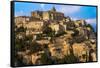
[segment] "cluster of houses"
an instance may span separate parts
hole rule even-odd
[[[17,39],[24,39],[26,35],[26,37],[31,36],[32,38],[31,42],[35,43],[39,44],[42,48],[42,50],[37,51],[34,53],[29,53],[32,51],[29,49],[27,49],[23,51],[18,51],[17,54],[18,56],[22,56],[23,58],[22,62],[28,65],[29,64],[35,65],[44,64],[40,61],[41,57],[42,59],[41,54],[46,53],[48,58],[56,63],[57,63],[55,59],[62,59],[66,56],[71,55],[72,52],[74,56],[78,58],[79,61],[78,62],[96,61],[97,61],[96,50],[96,36],[95,34],[90,27],[86,27],[87,23],[86,24],[85,20],[77,20],[75,21],[70,19],[70,17],[65,17],[63,13],[59,12],[57,12],[54,6],[51,10],[47,11],[37,11],[31,12],[31,16],[21,16],[15,17],[15,32],[17,32],[17,33],[16,36]],[[18,31],[19,28],[23,28],[24,31],[19,31],[19,34],[17,31]],[[46,34],[53,34],[53,36],[49,35]],[[34,47],[35,44],[32,46]],[[46,32],[43,31],[45,30]],[[51,30],[48,30],[49,29]],[[80,42],[77,42],[78,41]]]

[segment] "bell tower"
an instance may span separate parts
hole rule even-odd
[[[56,10],[54,6],[53,6],[51,10],[51,11],[56,12]]]

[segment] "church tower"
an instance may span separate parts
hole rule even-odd
[[[51,11],[56,12],[56,10],[54,6],[53,7],[51,10]]]

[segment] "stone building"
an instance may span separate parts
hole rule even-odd
[[[33,11],[35,12],[31,12],[31,20],[41,20],[43,15],[41,14],[44,12],[40,11]]]
[[[51,10],[47,11],[39,11],[31,12],[31,16],[34,18],[37,18],[41,20],[41,19],[44,20],[63,20],[64,16],[64,14],[60,12],[57,12],[54,6]]]
[[[30,20],[30,17],[28,16],[17,16],[19,17],[15,17],[15,21],[16,23],[21,22],[25,22]]]
[[[24,26],[28,29],[30,29],[34,31],[41,31],[43,26],[43,21],[30,21],[32,22],[27,22],[29,23]]]
[[[56,39],[54,44],[49,44],[48,46],[50,50],[52,58],[56,58],[61,59],[65,57],[65,56],[70,54],[69,48],[70,48],[69,44],[67,43],[62,39]]]
[[[75,23],[76,28],[77,27],[81,27],[86,25],[86,24],[85,20],[76,20]]]
[[[88,46],[84,43],[74,43],[72,46],[74,55],[79,58],[80,63],[81,62],[84,62],[89,61],[89,51]]]
[[[17,27],[18,28],[24,26],[24,24],[25,24],[30,21],[30,17],[26,16],[19,16],[14,18],[16,28]]]
[[[45,53],[43,52],[45,51],[40,51],[38,52],[37,52],[31,55],[31,58],[32,64],[41,64],[40,58],[41,60],[41,54]]]
[[[57,34],[59,30],[59,24],[55,23],[50,23],[49,27],[53,30],[51,31],[55,31],[55,34]]]

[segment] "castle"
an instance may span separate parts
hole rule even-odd
[[[31,15],[32,19],[35,18],[41,20],[63,20],[64,16],[64,14],[60,12],[57,12],[54,6],[51,10],[47,11],[41,11],[31,12]]]

